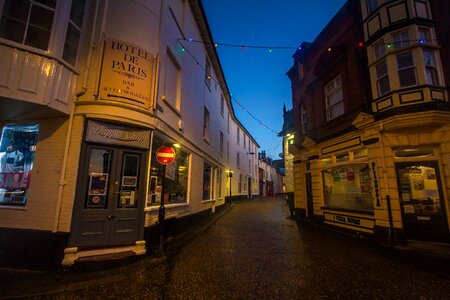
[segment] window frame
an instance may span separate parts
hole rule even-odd
[[[204,113],[203,128],[203,139],[204,141],[209,143],[210,135],[210,115],[209,110],[208,110],[205,105],[204,109]]]
[[[375,72],[377,87],[377,92],[379,97],[381,97],[391,92],[391,88],[390,84],[389,73],[388,65],[386,59],[383,59],[383,60],[376,64],[375,67]],[[388,86],[388,90],[384,92],[381,89],[381,83],[383,80],[387,80]],[[386,70],[386,72],[382,74],[380,74],[378,70],[380,70],[377,68],[381,66],[384,65]]]
[[[341,74],[339,74],[325,84],[324,88],[325,104],[326,117],[327,121],[330,121],[337,118],[338,117],[345,114],[345,109],[344,96],[342,82],[342,78]],[[341,107],[339,106],[342,105],[342,113],[341,113],[337,115],[331,116],[331,108],[337,107]],[[340,92],[342,94],[339,100],[332,104],[329,103],[331,97]],[[332,84],[333,85],[332,89],[331,93],[329,88]]]
[[[414,59],[413,51],[405,51],[407,52],[403,52],[396,54],[397,70],[397,74],[399,82],[400,88],[415,86],[418,84],[418,81],[416,69],[416,65]],[[414,74],[415,83],[406,85],[402,84],[402,78],[400,74],[403,73],[408,70],[412,70]],[[410,55],[412,62],[412,64],[407,66],[400,67],[399,64],[399,56],[404,56],[409,54]]]

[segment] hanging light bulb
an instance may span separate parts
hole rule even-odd
[[[272,53],[273,50],[271,49],[273,48],[269,48],[269,53]]]

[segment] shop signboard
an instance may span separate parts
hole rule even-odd
[[[105,43],[100,84],[99,91],[101,100],[109,100],[122,102],[147,108],[150,106],[151,89],[152,81],[151,75],[152,73],[153,55],[147,51],[137,46],[124,41],[108,39]]]

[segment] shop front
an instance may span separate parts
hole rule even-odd
[[[87,120],[86,125],[84,144],[82,148],[72,224],[69,242],[70,250],[65,252],[76,252],[83,249],[99,248],[138,244],[143,246],[144,214],[144,207],[146,198],[148,153],[150,148],[151,130],[93,120]]]

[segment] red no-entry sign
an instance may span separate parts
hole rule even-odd
[[[160,163],[164,165],[170,164],[175,158],[175,153],[174,149],[168,146],[160,146],[156,151],[156,160]]]

